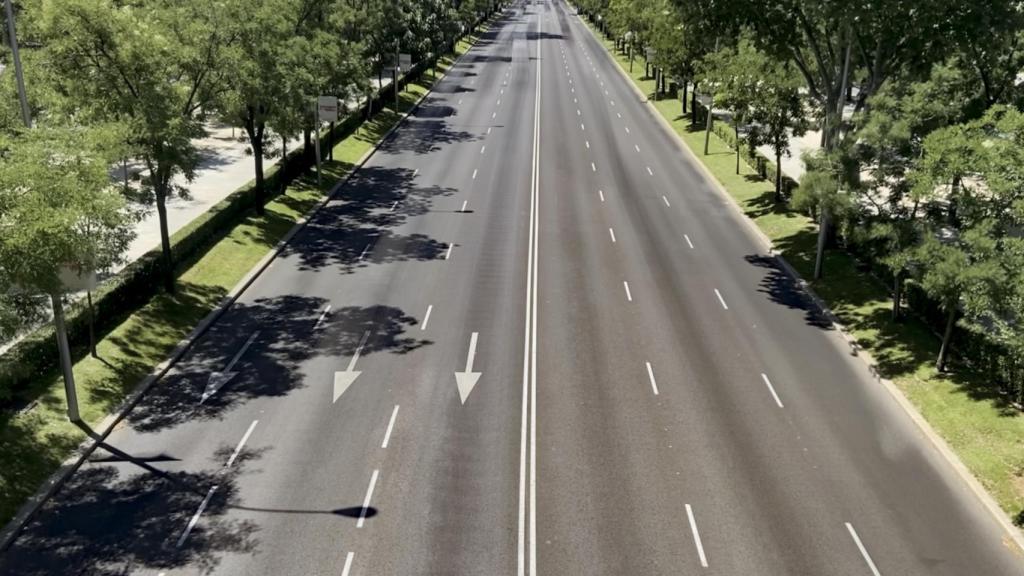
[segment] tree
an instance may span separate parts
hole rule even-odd
[[[843,192],[840,185],[844,178],[845,170],[838,155],[817,154],[819,155],[805,155],[804,160],[808,167],[793,197],[793,207],[799,210],[806,210],[816,214],[819,222],[819,231],[813,279],[819,280],[823,276],[824,255],[827,244],[828,231],[834,222],[847,214],[851,207],[851,200],[849,194]]]
[[[44,126],[26,132],[13,141],[0,156],[0,288],[5,293],[13,290],[27,295],[44,294],[51,297],[69,404],[69,417],[75,422],[78,418],[70,356],[63,324],[62,296],[66,274],[88,274],[103,266],[119,261],[133,236],[132,221],[120,192],[110,181],[107,156],[99,146],[105,140],[92,131],[80,127],[54,128]]]
[[[191,1],[147,0],[131,7],[112,0],[69,0],[44,4],[43,24],[46,35],[46,48],[55,71],[55,81],[71,111],[87,119],[120,120],[128,127],[128,144],[145,165],[149,174],[142,181],[142,197],[148,202],[155,203],[159,217],[165,290],[174,291],[174,265],[168,229],[166,202],[175,195],[187,195],[187,189],[174,182],[177,175],[191,182],[199,159],[193,140],[203,134],[203,113],[232,72],[223,65],[224,55],[234,42],[233,28],[225,25],[225,4]]]

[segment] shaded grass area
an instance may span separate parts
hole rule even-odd
[[[876,360],[880,374],[893,381],[955,452],[1018,526],[1024,526],[1024,415],[994,391],[989,383],[962,366],[955,366],[951,373],[939,374],[933,366],[941,341],[923,322],[913,317],[901,323],[892,322],[889,288],[859,267],[857,262],[846,252],[834,249],[826,254],[824,279],[810,283],[861,346]],[[736,175],[734,150],[712,132],[708,156],[704,156],[704,127],[692,127],[689,118],[682,117],[680,100],[662,95],[660,100],[652,102],[692,150],[803,278],[812,278],[816,243],[816,225],[806,216],[773,202],[773,184],[759,177],[752,167],[741,163],[741,174]],[[654,100],[655,82],[644,75],[643,59],[636,60],[631,74],[627,55],[616,54],[612,42],[600,38],[608,51],[645,94]]]
[[[267,204],[263,217],[252,212],[203,253],[179,267],[176,294],[157,294],[143,307],[127,316],[97,342],[98,359],[79,351],[74,368],[82,418],[93,428],[117,408],[125,398],[219,302],[334,185],[347,175],[365,153],[371,149],[430,88],[435,80],[428,72],[401,93],[397,111],[392,102],[333,148],[333,160],[324,162],[323,189],[317,189],[315,173],[307,173],[290,184],[285,191]],[[23,503],[86,438],[82,430],[66,420],[63,381],[59,371],[48,375],[35,403],[23,412],[0,412],[0,526],[11,519]],[[465,52],[477,39],[472,36],[458,43],[456,56]],[[439,76],[451,66],[455,58],[445,56],[439,63]]]

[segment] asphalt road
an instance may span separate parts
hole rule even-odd
[[[165,379],[151,391],[0,559],[0,574],[488,575],[707,574],[738,575],[1020,575],[1024,569],[1000,528],[836,334],[762,251],[743,223],[665,134],[592,36],[561,0],[514,5],[455,67],[427,100]]]

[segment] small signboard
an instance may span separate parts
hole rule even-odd
[[[650,47],[646,47],[645,50],[646,55],[647,59],[652,59],[656,56],[657,52],[658,51],[654,48]]]
[[[401,53],[403,54],[399,54],[399,64],[398,66],[401,71],[409,71],[412,67],[412,59],[411,54]]]
[[[698,102],[702,105],[706,107],[710,106],[712,103],[712,97],[708,95],[699,94],[697,97]]]
[[[318,116],[321,121],[330,122],[336,122],[338,118],[338,98],[334,96],[318,96]]]

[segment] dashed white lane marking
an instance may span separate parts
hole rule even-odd
[[[629,134],[631,133],[629,128],[627,125],[625,128],[626,133]]]
[[[587,150],[588,148],[589,150],[591,146],[590,145],[589,140],[586,140],[585,142]]]
[[[496,112],[493,112],[492,115],[492,119],[496,118]]]
[[[445,260],[449,260],[453,248],[453,244],[449,243],[445,256]]]
[[[385,450],[388,446],[389,442],[396,420],[399,410],[399,405],[396,404],[391,415],[381,447]]]
[[[596,172],[596,164],[592,162],[591,161],[592,171],[595,172]]]
[[[485,132],[489,135],[491,134],[492,128],[493,127],[488,127],[487,131]]]
[[[468,203],[468,200],[464,200],[460,211],[462,212],[466,212],[467,207]]]
[[[612,243],[613,242],[614,243],[618,242],[616,240],[615,234],[612,228],[609,228],[609,231]]]
[[[639,154],[640,150],[639,146],[635,144],[634,147],[637,153],[638,152]]]
[[[398,201],[395,201],[390,209],[391,212],[393,212],[396,208],[399,203]]]
[[[708,567],[708,563],[696,523],[692,508],[690,504],[686,504],[687,514],[691,529],[702,567],[706,568]]]
[[[654,395],[659,395],[659,391],[656,382],[650,362],[646,362],[646,367],[650,382]]]
[[[498,99],[497,104],[497,106],[500,106],[501,102],[501,99]]]
[[[581,112],[578,108],[577,110],[577,115],[580,116],[581,116]]]
[[[612,106],[615,106],[615,102],[616,101],[612,100],[610,102]]]
[[[418,168],[414,170],[413,175],[414,179],[418,174],[419,172],[419,169]]]
[[[653,172],[651,168],[648,166],[647,165],[646,169],[650,176],[653,176]]]
[[[622,118],[621,113],[617,113],[619,112],[616,113],[619,119],[621,119]]]
[[[880,576],[880,573],[859,537],[853,526],[848,522],[845,524],[851,536],[855,542],[866,563],[874,576]]]
[[[585,125],[581,123],[581,130],[584,131],[585,131]]]
[[[478,169],[474,169],[473,173],[472,174],[472,179],[476,179],[478,173]]]
[[[670,203],[669,202],[665,196],[663,195],[662,197],[664,202],[667,207],[671,207]]]
[[[421,330],[426,330],[430,317],[432,310],[433,306],[429,304],[425,314],[424,319],[421,325]]]
[[[628,301],[632,302],[632,298],[631,293],[628,282],[624,281],[623,283]]]
[[[684,234],[684,237],[687,243],[691,249],[694,249],[694,246],[689,237],[687,234]]]
[[[484,145],[481,147],[480,154],[484,154],[486,149],[486,145]]]
[[[726,303],[719,290],[716,288],[714,291],[723,308],[723,309],[727,310],[729,309],[727,304]]]
[[[598,190],[599,194],[600,200],[602,203],[606,201],[605,200],[604,195],[602,190]]]
[[[349,576],[354,556],[354,552],[349,551],[347,555],[342,572],[342,576]]]
[[[768,388],[771,394],[779,408],[784,408],[783,404],[780,399],[775,389],[766,374],[762,373],[761,375],[764,382]]]
[[[331,305],[327,304],[315,324],[313,328],[314,331],[318,329],[324,321],[331,309]]]
[[[463,101],[464,100],[460,99],[457,104],[458,105],[462,105]]]
[[[366,254],[373,244],[372,240],[371,242],[366,245],[361,253],[358,258],[358,261],[362,261],[364,258]]]
[[[370,482],[364,501],[357,524],[357,528],[362,528],[365,522],[366,516],[368,512],[379,473],[379,470],[375,469],[372,474]]]

